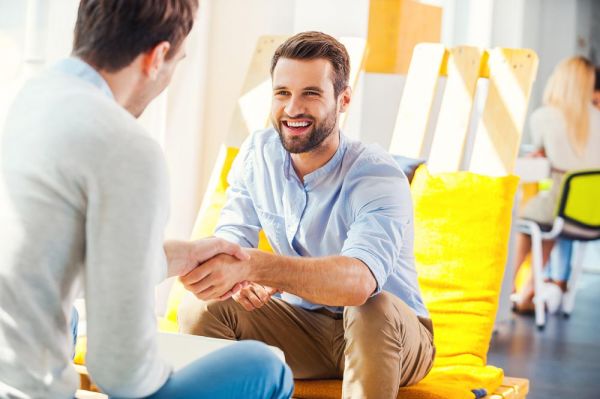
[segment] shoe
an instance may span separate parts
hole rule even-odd
[[[514,293],[510,295],[510,299],[512,303],[512,312],[523,315],[535,315],[535,306],[532,300],[525,300],[520,293]]]
[[[546,308],[550,314],[554,314],[558,312],[561,308],[563,293],[559,286],[551,282],[547,282],[543,284],[542,300],[545,302]]]

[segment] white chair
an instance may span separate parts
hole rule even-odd
[[[542,256],[542,240],[551,240],[562,237],[577,241],[587,241],[600,239],[600,169],[573,171],[566,174],[563,180],[561,191],[553,225],[549,231],[544,231],[542,226],[531,220],[519,220],[517,226],[520,231],[531,236],[532,246],[531,257],[532,269],[534,277],[534,287],[536,294],[534,299],[536,324],[539,330],[543,330],[545,323],[545,307]],[[583,252],[581,247],[575,253],[567,292],[563,299],[562,312],[568,317],[573,309],[577,284],[582,272]]]

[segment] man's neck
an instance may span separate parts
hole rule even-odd
[[[137,118],[142,111],[138,109],[139,107],[134,100],[136,98],[135,91],[137,86],[136,84],[132,84],[137,78],[133,71],[129,70],[129,67],[125,67],[117,72],[113,73],[102,70],[98,70],[99,73],[107,83],[111,90],[116,101],[120,105]]]
[[[340,144],[340,133],[338,129],[328,137],[316,148],[308,152],[304,153],[291,154],[292,165],[296,173],[302,182],[304,181],[304,177],[318,169],[327,163],[335,154]]]

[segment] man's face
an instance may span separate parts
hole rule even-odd
[[[283,146],[289,153],[305,153],[317,148],[325,139],[338,130],[338,117],[340,112],[345,110],[349,101],[349,89],[336,98],[332,81],[333,71],[331,63],[327,59],[299,60],[280,58],[273,72],[273,96],[271,114],[272,124],[279,134]],[[345,96],[344,102],[338,100]]]
[[[145,78],[141,86],[137,91],[138,94],[132,112],[137,117],[141,115],[141,114],[151,101],[155,99],[170,83],[176,68],[179,63],[186,55],[185,49],[186,39],[181,44],[173,56],[160,62],[156,76],[152,78]]]

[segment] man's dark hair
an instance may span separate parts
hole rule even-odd
[[[331,63],[334,72],[332,78],[336,99],[342,91],[348,86],[349,82],[350,65],[349,56],[345,47],[337,40],[331,36],[321,32],[310,31],[297,34],[288,39],[278,47],[273,56],[270,71],[272,76],[277,63],[280,58],[285,58],[299,60],[310,60],[322,58],[327,60]]]
[[[79,7],[74,33],[73,54],[83,59],[98,68],[113,72],[129,65],[137,56],[150,50],[162,41],[168,41],[171,46],[167,56],[167,60],[174,55],[192,28],[196,11],[198,7],[198,0],[81,0]]]
[[[594,91],[600,91],[600,67],[596,67],[595,72],[595,78]]]

